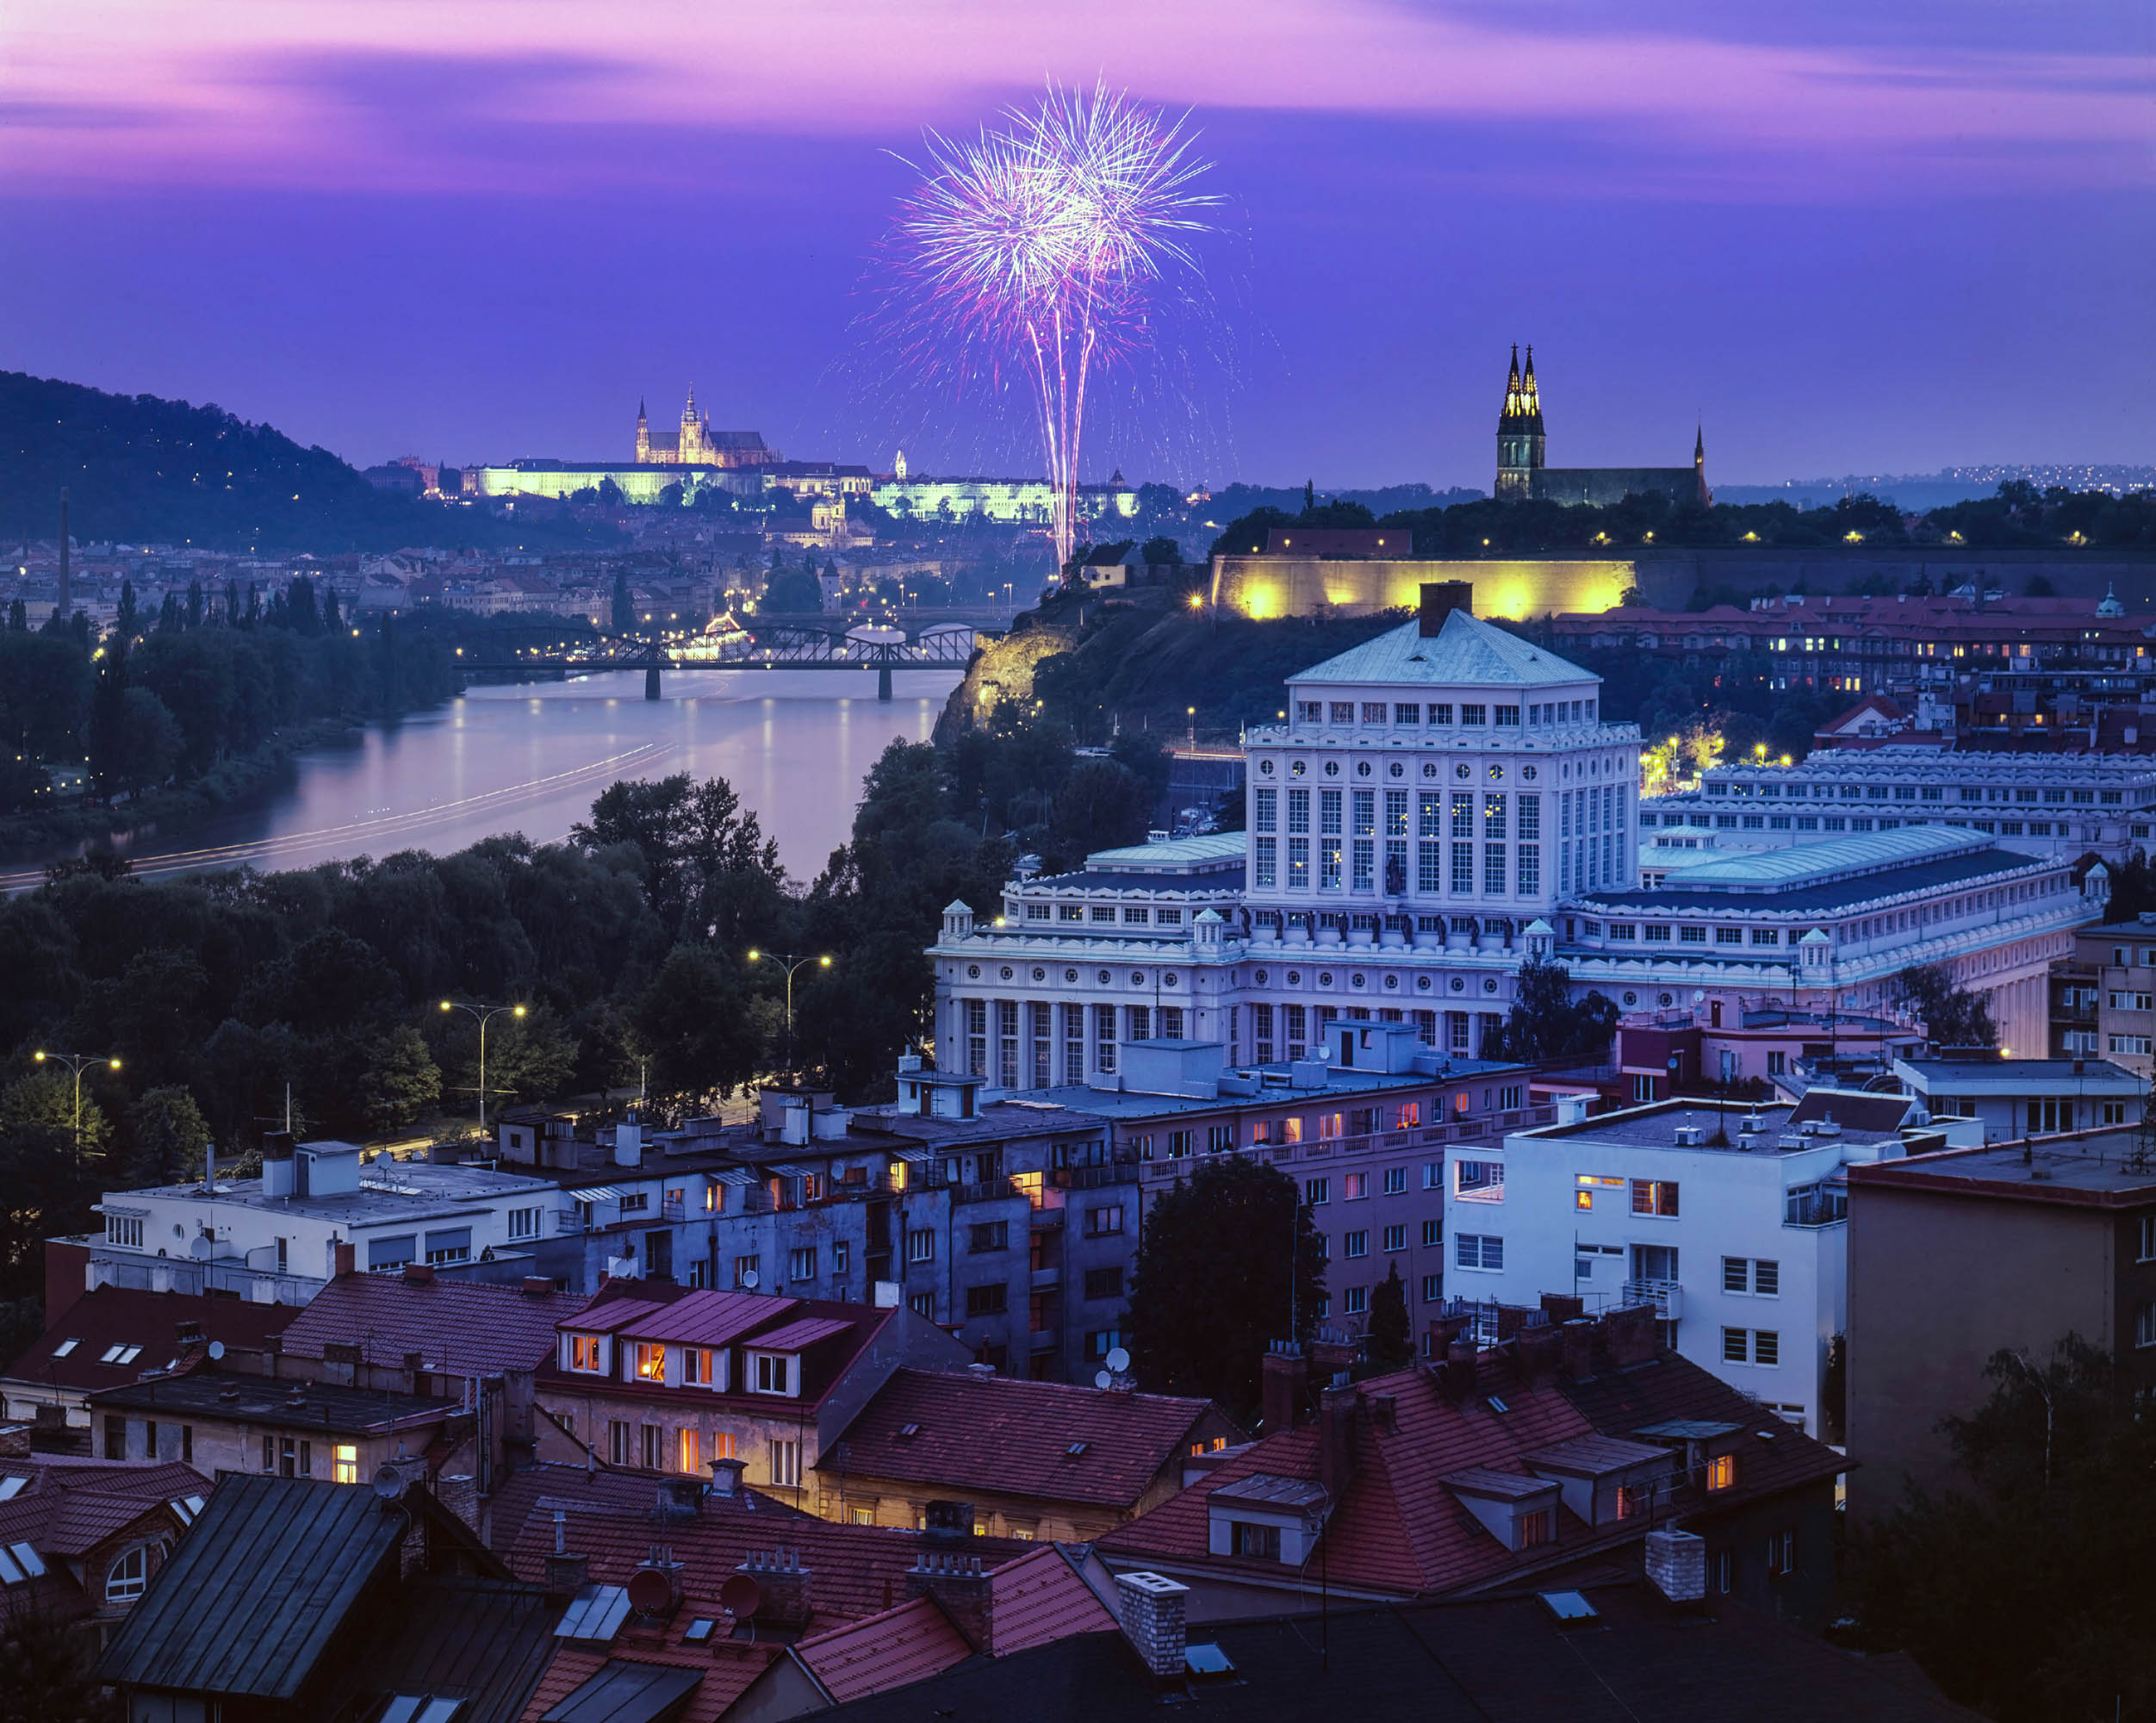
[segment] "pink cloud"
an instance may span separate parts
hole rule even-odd
[[[2147,183],[2156,60],[2116,55],[1934,55],[1727,41],[1626,29],[1527,34],[1493,14],[1422,9],[1381,0],[1094,0],[1078,8],[1030,0],[805,0],[761,9],[686,0],[602,8],[584,0],[12,0],[0,40],[0,166],[17,190],[67,182],[265,183],[368,188],[483,173],[472,187],[510,195],[613,179],[694,177],[680,140],[742,132],[892,139],[929,125],[961,128],[1045,78],[1111,81],[1169,104],[1500,126],[1576,128],[1663,158],[1693,153],[1676,179],[1780,195],[1849,191],[1852,174],[1880,190],[2011,181],[2064,185]],[[516,165],[542,140],[546,183],[525,183]],[[612,142],[642,129],[675,141],[642,153]]]

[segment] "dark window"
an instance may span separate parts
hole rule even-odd
[[[126,1438],[126,1419],[122,1416],[108,1415],[104,1420],[105,1437],[105,1458],[109,1459],[125,1459],[127,1456]]]
[[[1008,1247],[1008,1223],[1005,1220],[972,1225],[970,1248],[972,1253],[1000,1251]]]
[[[1239,1521],[1232,1522],[1233,1530],[1233,1554],[1277,1561],[1281,1558],[1281,1527]]]
[[[1090,1300],[1113,1299],[1123,1296],[1123,1268],[1120,1266],[1086,1270],[1084,1279],[1084,1297]]]
[[[1001,1314],[1007,1309],[1008,1289],[1004,1283],[997,1282],[967,1287],[966,1299],[966,1313],[969,1317]]]

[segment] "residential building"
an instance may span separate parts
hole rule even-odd
[[[100,1456],[108,1459],[158,1459],[183,1460],[208,1476],[239,1472],[353,1484],[368,1483],[384,1464],[417,1459],[437,1443],[451,1446],[465,1434],[470,1419],[458,1399],[326,1381],[284,1380],[206,1366],[93,1392],[88,1403]]]
[[[401,1374],[407,1385],[415,1376],[426,1378],[445,1392],[462,1393],[459,1384],[535,1369],[556,1353],[558,1325],[588,1303],[587,1295],[558,1291],[551,1280],[537,1276],[508,1286],[447,1280],[422,1265],[409,1265],[398,1275],[345,1272],[331,1280],[283,1330],[276,1349],[278,1373],[291,1373],[319,1360]]]
[[[1843,1010],[1832,999],[1806,1010],[1739,1000],[1734,1011],[1681,1003],[1666,1009],[1633,1011],[1619,1019],[1614,1057],[1626,1099],[1637,1105],[1690,1093],[1799,1093],[1815,1079],[1833,1086],[1861,1087],[1866,1078],[1885,1074],[1892,1058],[1920,1053],[1926,1041],[1923,1024],[1904,1009]]]
[[[176,1462],[127,1465],[57,1455],[0,1457],[0,1635],[4,1635],[20,1614],[80,1624],[98,1644],[137,1602],[202,1507],[210,1485],[201,1471]]]
[[[1980,1126],[1983,1141],[1996,1141],[2140,1124],[2147,1085],[2143,1079],[2116,1064],[2100,1059],[1897,1058],[1891,1067],[1904,1092],[1914,1096],[1934,1120],[1973,1120]]]
[[[288,1133],[267,1135],[262,1176],[108,1191],[97,1207],[104,1220],[103,1236],[75,1241],[89,1285],[112,1284],[156,1291],[233,1292],[258,1302],[304,1304],[337,1272],[340,1247],[367,1272],[391,1272],[415,1261],[451,1274],[502,1279],[519,1274],[534,1243],[552,1228],[556,1206],[553,1181],[480,1167],[376,1158],[369,1163],[357,1145],[332,1141],[294,1143]]]
[[[1651,1579],[1606,1572],[1576,1587],[1441,1603],[1341,1604],[1316,1612],[1307,1596],[1294,1613],[1197,1624],[1182,1619],[1174,1589],[1132,1586],[1121,1631],[1072,1633],[1010,1658],[929,1663],[914,1682],[854,1700],[825,1714],[835,1723],[937,1723],[942,1719],[1042,1716],[1044,1695],[1080,1696],[1088,1723],[1152,1723],[1165,1703],[1268,1722],[1336,1715],[1452,1723],[1553,1718],[1655,1720],[1655,1723],[1721,1723],[1736,1714],[1756,1723],[1810,1723],[1826,1716],[1850,1723],[1973,1723],[1978,1714],[1948,1701],[1896,1663],[1865,1658],[1753,1610],[1700,1606],[1675,1582],[1676,1598]],[[1679,1535],[1671,1546],[1688,1557],[1691,1546]]]
[[[560,1606],[541,1585],[513,1583],[500,1563],[423,1489],[388,1500],[373,1490],[281,1477],[226,1477],[108,1645],[97,1673],[118,1692],[124,1714],[136,1720],[243,1716],[264,1723],[301,1723],[341,1716],[512,1723],[551,1654]]]
[[[1501,1152],[1450,1162],[1445,1229],[1452,1255],[1448,1285],[1485,1339],[1495,1339],[1498,1307],[1532,1305],[1542,1292],[1563,1291],[1591,1311],[1651,1304],[1663,1347],[1755,1400],[1781,1420],[1825,1440],[1838,1438],[1838,1421],[1828,1404],[1827,1383],[1836,1339],[1846,1331],[1846,1180],[1850,1166],[1901,1156],[1909,1098],[1811,1089],[1796,1108],[1675,1101],[1507,1135]]]
[[[2147,1080],[2156,1066],[2151,1049],[2156,1048],[2156,915],[2144,913],[2135,920],[2086,926],[2078,930],[2071,955],[2053,966],[2050,1055],[2055,1059],[2102,1058]]]
[[[1315,1420],[1302,1419],[1296,1358],[1268,1358],[1269,1434],[1225,1458],[1170,1501],[1103,1537],[1096,1546],[1117,1571],[1142,1568],[1188,1587],[1187,1619],[1195,1625],[1312,1608],[1320,1574],[1333,1605],[1557,1589],[1615,1561],[1636,1561],[1648,1533],[1687,1532],[1701,1538],[1702,1590],[1802,1622],[1824,1622],[1834,1605],[1836,1453],[1658,1342],[1650,1306],[1579,1319],[1577,1301],[1554,1297],[1551,1309],[1513,1310],[1496,1347],[1478,1347],[1461,1316],[1444,1319],[1429,1365],[1323,1390]]]
[[[1799,764],[1741,760],[1706,768],[1694,788],[1642,798],[1638,812],[1643,843],[1659,830],[1712,830],[1718,849],[1782,849],[1839,836],[1948,826],[1996,837],[2001,849],[2047,860],[2073,862],[2092,853],[2116,862],[2147,847],[2156,813],[2156,762],[2146,755],[2080,753],[2064,756],[1945,750],[1892,741],[1869,750],[1817,751]]]
[[[2010,1351],[2040,1367],[2069,1334],[2110,1355],[2124,1385],[2144,1392],[2156,1386],[2156,1180],[2140,1132],[2112,1131],[1911,1156],[1848,1171],[1848,1425],[1850,1512],[1868,1516],[1890,1511],[1901,1499],[1905,1478],[1936,1493],[1956,1483],[1941,1420],[1973,1412],[1992,1390],[1985,1371],[1996,1354]],[[1949,1264],[1975,1271],[1954,1273],[1951,1296],[1942,1296],[1941,1269]]]
[[[1103,1388],[1010,1379],[978,1370],[957,1372],[902,1369],[892,1374],[817,1462],[818,1511],[823,1517],[860,1524],[924,1526],[936,1502],[964,1502],[979,1531],[1027,1540],[1086,1543],[1182,1489],[1186,1461],[1241,1443],[1245,1434],[1209,1401],[1135,1392],[1126,1376]]]
[[[960,1341],[905,1305],[838,1303],[760,1292],[682,1289],[659,1282],[610,1282],[587,1306],[558,1322],[556,1354],[535,1372],[538,1403],[606,1465],[705,1478],[718,1464],[737,1464],[755,1487],[806,1512],[821,1500],[817,1470],[840,1433],[898,1368],[960,1369],[972,1355]]]
[[[213,1344],[221,1356],[260,1355],[299,1314],[292,1305],[171,1292],[152,1292],[104,1284],[53,1309],[46,1332],[0,1373],[0,1417],[31,1421],[46,1408],[60,1414],[59,1425],[86,1437],[91,1428],[88,1397],[96,1390],[178,1372],[206,1358]]]

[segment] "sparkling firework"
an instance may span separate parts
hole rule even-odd
[[[1099,85],[1089,95],[1051,89],[1035,109],[1011,109],[971,142],[930,135],[923,184],[901,205],[898,247],[917,315],[911,346],[924,358],[955,347],[1000,379],[1007,365],[1023,373],[1035,398],[1053,503],[1052,526],[1059,567],[1069,563],[1076,537],[1078,463],[1089,378],[1145,343],[1149,293],[1169,271],[1198,271],[1188,241],[1206,228],[1197,212],[1217,201],[1190,189],[1210,165],[1194,159],[1182,124]]]

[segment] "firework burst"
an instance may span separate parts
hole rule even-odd
[[[1055,499],[1051,523],[1059,565],[1068,563],[1076,535],[1078,463],[1089,380],[1104,367],[1127,358],[1146,340],[1146,309],[1153,289],[1171,271],[1199,270],[1189,242],[1206,227],[1199,212],[1217,200],[1191,189],[1210,165],[1195,159],[1183,124],[1098,85],[1089,94],[1050,89],[1035,109],[1011,109],[971,141],[929,135],[922,184],[901,204],[896,246],[911,309],[909,345],[916,357],[949,362],[954,351],[1000,381],[1012,370],[1022,375],[1036,405],[1045,461]]]

